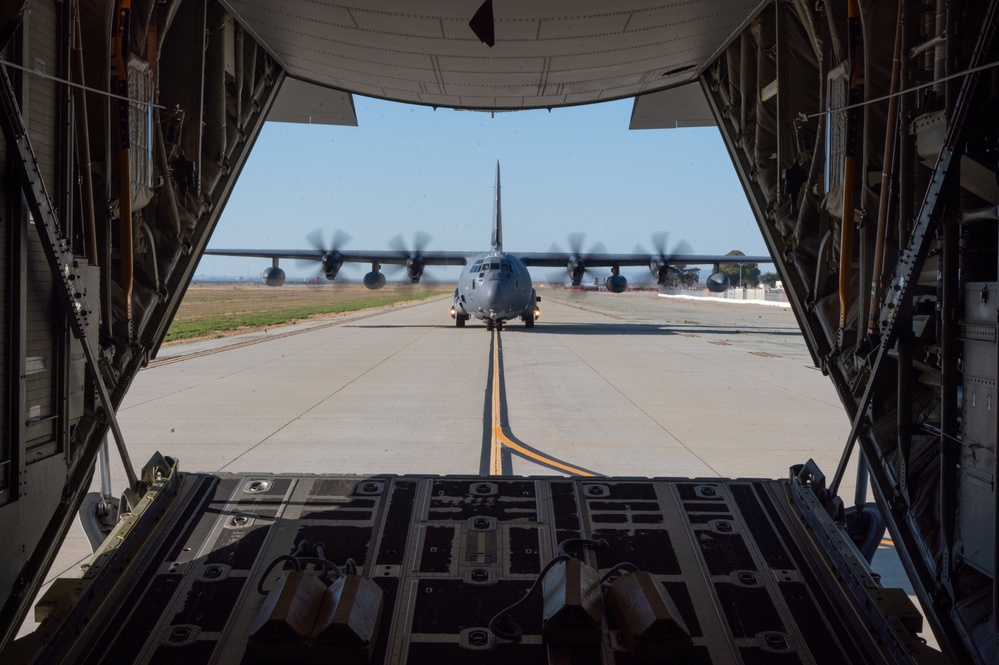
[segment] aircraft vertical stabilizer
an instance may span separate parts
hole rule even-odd
[[[497,160],[495,189],[494,212],[492,238],[491,242],[493,251],[502,251],[502,233],[501,210],[500,177],[500,166]]]

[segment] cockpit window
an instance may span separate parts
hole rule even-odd
[[[474,273],[476,272],[497,271],[501,271],[504,273],[512,273],[516,272],[512,263],[512,262],[505,260],[500,261],[492,260],[494,261],[485,260],[483,261],[479,261],[472,265],[470,272]]]

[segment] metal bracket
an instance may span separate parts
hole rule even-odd
[[[137,478],[129,457],[108,390],[99,368],[97,355],[87,335],[87,318],[94,314],[83,308],[80,294],[75,285],[82,282],[85,260],[76,257],[69,242],[63,237],[57,215],[45,187],[10,80],[4,67],[0,64],[0,104],[3,114],[3,132],[8,145],[15,153],[13,164],[21,183],[23,193],[30,209],[51,271],[55,279],[55,291],[75,337],[80,341],[99,396],[101,406],[113,433],[131,488],[137,488]]]

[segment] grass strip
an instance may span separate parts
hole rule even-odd
[[[236,331],[245,331],[293,323],[318,316],[348,312],[384,306],[400,302],[414,301],[445,294],[450,291],[425,291],[417,293],[400,293],[375,297],[362,297],[304,304],[282,305],[275,303],[261,303],[264,309],[223,313],[187,318],[180,316],[173,321],[165,337],[166,343],[188,339],[210,337],[221,337]]]

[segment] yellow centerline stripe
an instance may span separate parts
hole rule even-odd
[[[502,476],[502,427],[500,401],[499,342],[498,329],[494,327],[493,348],[493,372],[492,395],[492,437],[490,455],[490,475]]]
[[[594,473],[564,464],[524,448],[510,439],[502,432],[502,431],[495,433],[504,444],[526,456],[534,459],[546,465],[555,467],[563,470],[571,474],[587,477],[595,477]]]
[[[493,361],[492,407],[492,435],[490,457],[490,475],[502,475],[502,449],[503,444],[522,454],[543,464],[563,470],[571,474],[587,477],[595,477],[594,473],[568,465],[544,456],[525,448],[509,438],[503,430],[500,399],[501,393],[499,355],[499,330],[494,328]]]

